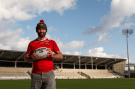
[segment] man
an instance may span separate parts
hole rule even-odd
[[[38,38],[37,38],[29,43],[28,48],[26,54],[26,56],[24,58],[25,62],[33,62],[32,65],[31,83],[31,89],[55,89],[56,85],[55,82],[55,78],[53,66],[53,59],[62,59],[63,57],[63,56],[58,47],[55,41],[49,39],[45,37],[47,31],[47,27],[45,23],[44,24],[44,20],[39,20],[41,21],[37,24],[36,29],[36,31],[38,35]],[[37,57],[34,52],[37,49],[41,47],[45,47],[49,50],[47,58]],[[54,55],[53,56],[53,51],[56,54]]]

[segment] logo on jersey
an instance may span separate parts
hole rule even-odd
[[[50,45],[48,44],[50,43],[46,43],[46,46]]]

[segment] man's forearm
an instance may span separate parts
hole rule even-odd
[[[24,59],[26,63],[27,62],[33,62],[33,61],[32,57],[26,57],[26,55]]]
[[[56,60],[61,59],[63,58],[63,55],[60,53],[57,54],[56,53],[54,57],[53,55],[53,59],[58,59]]]

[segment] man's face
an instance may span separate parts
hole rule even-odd
[[[43,36],[44,38],[46,34],[46,30],[43,28],[41,28],[37,30],[38,36],[42,38]]]

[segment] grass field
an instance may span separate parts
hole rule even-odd
[[[135,78],[123,78],[119,79],[56,79],[56,85],[57,89],[135,89]],[[0,80],[0,89],[31,89],[31,80]]]

